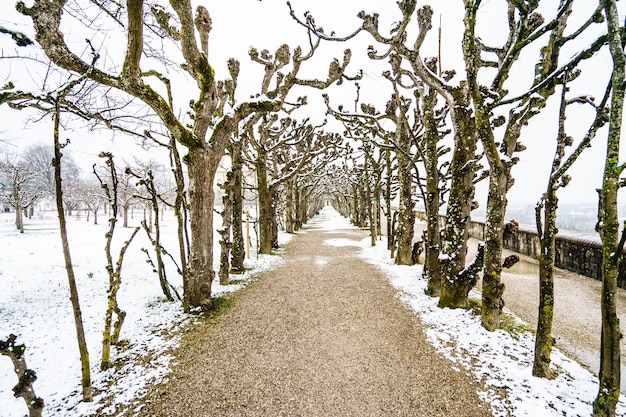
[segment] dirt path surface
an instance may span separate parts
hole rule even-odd
[[[601,281],[555,267],[554,281],[555,299],[553,330],[556,347],[597,375],[599,373],[601,322]],[[521,260],[512,269],[502,271],[502,280],[506,286],[504,297],[507,308],[535,328],[537,324],[539,297],[539,268],[538,261],[527,256],[517,254]],[[622,333],[626,333],[626,291],[618,287],[617,296],[617,307]],[[621,384],[622,392],[626,392],[626,342],[622,338],[621,347]],[[469,255],[473,257],[478,240],[471,238]],[[503,257],[509,256],[515,252],[504,250]]]
[[[414,314],[400,302],[384,276],[358,256],[358,243],[368,232],[353,230],[326,230],[322,227],[327,211],[322,211],[305,233],[294,238],[284,256],[284,262],[244,290],[218,322],[192,331],[196,336],[183,338],[177,362],[168,382],[154,389],[141,416],[490,416],[489,407],[476,396],[478,386],[466,375],[453,370],[450,362],[438,355],[428,343]]]

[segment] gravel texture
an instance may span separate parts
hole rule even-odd
[[[271,271],[261,274],[258,280],[236,296],[232,306],[215,322],[204,322],[184,337],[169,381],[152,389],[140,414],[146,416],[478,416],[491,416],[488,405],[475,394],[480,387],[467,375],[453,370],[450,362],[439,355],[426,340],[420,323],[412,312],[401,303],[383,275],[359,257],[357,243],[367,235],[367,231],[349,230],[325,231],[313,225],[307,232],[294,238],[286,250],[284,262]],[[354,245],[332,246],[323,243],[329,239],[354,240]]]

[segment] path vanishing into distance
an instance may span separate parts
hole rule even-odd
[[[172,372],[167,382],[153,387],[141,412],[142,416],[433,416],[476,417],[492,415],[488,405],[478,398],[477,391],[482,388],[469,376],[453,369],[451,362],[441,356],[426,340],[422,327],[415,314],[402,304],[384,274],[359,256],[359,243],[369,232],[354,229],[330,230],[323,225],[335,211],[325,210],[306,226],[306,232],[293,238],[284,254],[284,261],[272,270],[260,274],[257,280],[234,297],[233,303],[217,321],[200,323],[183,337]]]

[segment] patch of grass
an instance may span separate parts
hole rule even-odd
[[[471,310],[472,314],[479,316],[481,315],[482,307],[482,300],[477,298],[468,298],[469,308]]]
[[[528,333],[533,334],[534,330],[531,326],[525,323],[520,320],[515,316],[507,313],[503,313],[500,318],[501,319],[499,328],[505,331],[510,334],[514,337],[518,337],[523,334]]]
[[[212,298],[213,308],[208,312],[200,316],[200,319],[206,324],[210,325],[216,323],[221,319],[224,314],[232,305],[237,294],[232,293],[229,293],[218,296]]]

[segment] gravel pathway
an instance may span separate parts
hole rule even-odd
[[[313,222],[307,232],[294,238],[284,256],[284,262],[242,291],[217,323],[202,324],[184,337],[177,355],[178,359],[168,382],[153,389],[141,414],[147,416],[490,416],[489,407],[476,396],[477,386],[468,375],[453,370],[450,362],[438,355],[425,339],[420,321],[397,298],[384,275],[358,257],[358,242],[368,235],[366,231],[350,230],[324,231]],[[324,244],[330,239],[344,244],[340,246]],[[316,219],[318,225],[324,218],[323,214]]]

